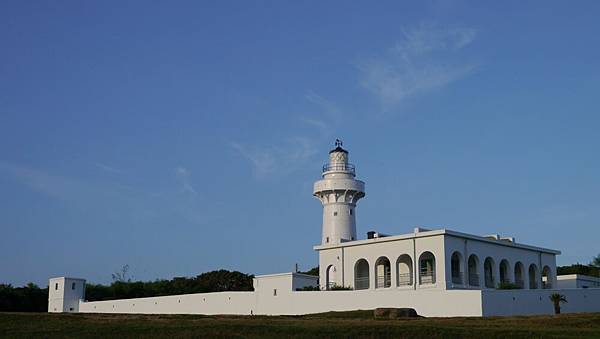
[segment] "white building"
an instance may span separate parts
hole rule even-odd
[[[561,275],[557,277],[557,287],[562,289],[569,288],[600,288],[600,277],[596,277],[578,274],[570,274],[566,275]]]
[[[476,236],[446,229],[430,230],[419,228],[408,234],[389,236],[372,231],[368,232],[367,239],[359,240],[356,231],[356,203],[365,196],[365,184],[355,178],[355,167],[348,162],[348,152],[342,148],[341,142],[336,142],[336,148],[329,152],[329,162],[323,168],[322,179],[315,183],[313,193],[323,204],[322,244],[314,247],[319,253],[320,277],[289,273],[257,276],[254,280],[254,292],[220,292],[92,302],[85,301],[85,280],[61,277],[50,279],[49,312],[143,313],[238,314],[301,314],[387,307],[411,307],[423,316],[478,316],[552,313],[553,308],[548,296],[557,292],[566,296],[569,302],[563,306],[563,312],[600,311],[600,288],[581,288],[580,278],[556,279],[556,257],[560,251],[517,243],[514,238],[496,235]],[[297,291],[304,286],[317,286],[317,281],[322,291]],[[337,290],[336,285],[351,290]],[[574,279],[574,284],[561,286]]]
[[[515,243],[514,238],[502,238],[497,235],[481,237],[444,229],[434,230],[415,228],[413,233],[396,236],[386,236],[370,231],[366,240],[357,240],[356,229],[356,202],[366,194],[364,182],[355,179],[355,167],[348,163],[348,152],[339,146],[330,152],[330,162],[323,167],[323,179],[314,184],[314,194],[323,203],[323,244],[314,248],[319,251],[320,285],[328,289],[333,285],[350,286],[355,290],[395,288],[412,289],[494,289],[501,282],[515,284],[525,289],[550,288],[556,285],[556,256],[559,251]]]
[[[49,278],[49,295],[48,312],[78,312],[80,300],[83,300],[85,296],[85,280],[83,279],[63,277]]]

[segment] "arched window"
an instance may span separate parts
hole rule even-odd
[[[413,284],[413,266],[411,257],[407,254],[402,254],[397,260],[397,286],[409,286]]]
[[[538,287],[538,269],[536,265],[532,263],[529,267],[528,273],[529,277],[529,289],[537,289]]]
[[[463,265],[462,262],[462,257],[461,253],[456,251],[452,254],[451,259],[451,273],[452,283],[455,284],[463,284],[463,270],[461,269]]]
[[[484,267],[485,287],[488,288],[494,288],[495,286],[494,267],[495,267],[493,259],[491,257],[487,257],[484,262]]]
[[[329,290],[337,284],[337,275],[336,268],[334,265],[330,265],[327,267],[326,274],[326,284],[325,289]]]
[[[520,262],[516,262],[514,270],[515,284],[520,288],[524,288],[524,267],[522,263]]]
[[[427,252],[422,253],[419,259],[419,268],[420,284],[434,284],[436,281],[435,257],[432,253],[427,251]]]
[[[500,263],[500,283],[505,283],[503,284],[510,283],[509,272],[509,266],[510,268],[509,262],[505,259],[503,259]]]
[[[387,288],[391,286],[391,267],[389,259],[386,257],[381,257],[376,260],[375,266],[375,275],[376,283],[375,288]]]
[[[550,289],[552,288],[552,284],[553,278],[551,272],[551,270],[549,266],[544,266],[543,270],[542,271],[542,288],[546,289]]]
[[[354,289],[357,290],[365,289],[369,289],[369,266],[368,262],[364,259],[359,259],[355,265],[355,270]]]
[[[480,281],[478,272],[479,268],[479,261],[478,257],[474,254],[471,254],[468,259],[468,282],[470,286],[476,286],[476,287],[480,286]]]

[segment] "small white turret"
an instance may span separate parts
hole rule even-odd
[[[80,300],[85,299],[85,280],[83,279],[63,277],[49,278],[49,289],[48,308],[48,312],[54,312],[58,313],[67,312],[78,312]]]
[[[356,202],[360,199],[365,196],[365,186],[364,182],[355,179],[355,168],[353,164],[348,163],[348,151],[342,148],[342,142],[338,139],[335,144],[335,148],[329,152],[329,163],[323,166],[322,179],[314,183],[313,195],[321,201],[323,208],[322,245],[337,244],[343,242],[356,240]]]

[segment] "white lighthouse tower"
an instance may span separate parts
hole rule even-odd
[[[314,186],[313,195],[319,199],[323,206],[322,245],[337,244],[347,241],[352,241],[357,239],[356,232],[356,204],[358,200],[365,196],[364,182],[355,179],[355,168],[353,164],[348,163],[348,151],[342,148],[342,142],[338,139],[335,144],[335,148],[329,152],[329,163],[324,165],[322,175],[323,179],[315,182]]]

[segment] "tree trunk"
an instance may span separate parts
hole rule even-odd
[[[554,310],[555,314],[560,314],[560,305],[556,304],[554,306]]]

